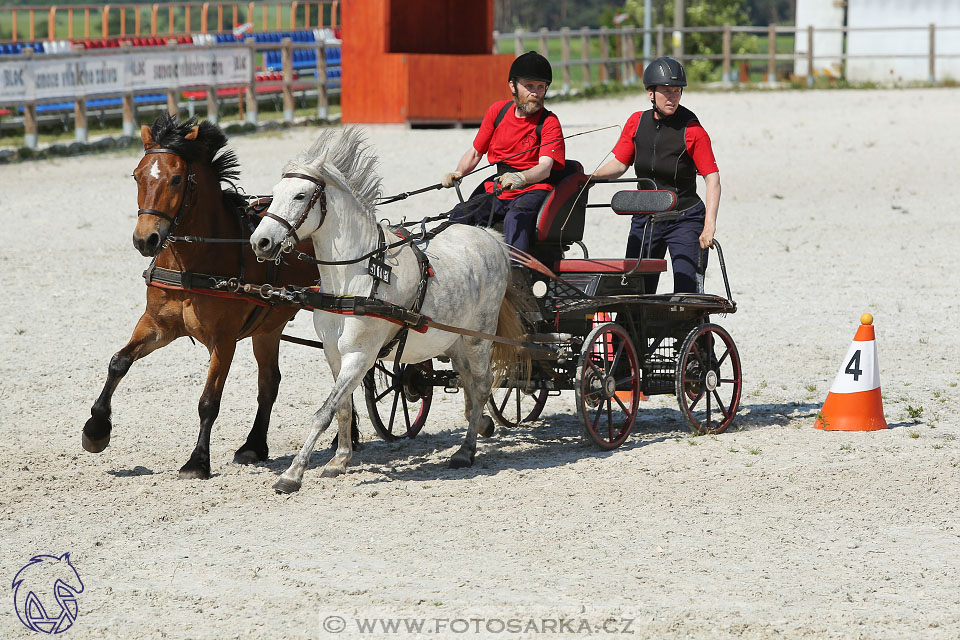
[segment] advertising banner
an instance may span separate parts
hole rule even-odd
[[[47,59],[41,55],[32,59],[0,62],[0,103],[16,103],[34,100],[72,99],[76,97],[125,93],[131,91],[155,91],[200,86],[213,86],[245,84],[251,81],[253,66],[252,51],[245,47],[223,47],[214,49],[138,51],[111,55],[81,56]]]

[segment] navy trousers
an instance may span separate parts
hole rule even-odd
[[[550,191],[539,189],[524,193],[511,200],[501,200],[485,193],[482,183],[466,202],[460,204],[449,212],[450,220],[455,222],[483,226],[491,225],[502,222],[505,242],[512,246],[527,253],[536,236],[535,226],[538,212]]]
[[[665,222],[657,222],[650,231],[648,222],[649,215],[636,215],[632,217],[631,229],[627,244],[626,258],[639,258],[643,245],[650,241],[650,253],[646,258],[663,259],[669,247],[674,277],[674,293],[698,293],[698,274],[702,278],[707,266],[709,250],[702,250],[699,245],[699,237],[703,230],[705,213],[705,207],[702,202],[682,212],[677,220]],[[644,276],[644,293],[655,293],[657,289],[659,274]]]

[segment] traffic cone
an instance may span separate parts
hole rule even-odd
[[[841,431],[870,431],[888,428],[883,413],[876,342],[872,316],[866,313],[861,316],[861,324],[848,351],[843,364],[817,417],[814,427],[818,429]]]

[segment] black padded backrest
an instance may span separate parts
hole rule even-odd
[[[580,193],[587,181],[582,165],[575,160],[567,159],[563,169],[551,175],[551,181],[555,186],[542,205],[537,217],[537,243],[567,244],[583,238],[588,193]]]
[[[673,210],[677,202],[676,194],[668,190],[624,190],[616,193],[611,200],[611,208],[618,214],[630,214],[659,213]]]

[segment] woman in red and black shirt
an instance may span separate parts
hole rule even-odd
[[[619,178],[632,164],[643,188],[672,190],[677,196],[677,210],[682,214],[676,221],[656,223],[651,236],[645,236],[648,215],[634,215],[625,253],[628,258],[639,258],[643,240],[651,240],[651,258],[663,258],[668,247],[673,267],[675,292],[702,292],[702,278],[707,262],[708,248],[712,247],[721,192],[719,173],[709,137],[694,113],[679,104],[683,88],[687,84],[683,67],[677,60],[665,57],[654,60],[645,70],[643,80],[654,108],[630,115],[613,150],[614,158],[594,173],[593,178]],[[706,204],[697,195],[696,177],[699,173],[706,183]],[[654,294],[659,276],[655,275],[645,279],[645,292]]]
[[[552,70],[548,61],[540,54],[529,52],[518,57],[511,66],[508,83],[514,99],[495,102],[488,108],[473,144],[460,159],[456,171],[443,175],[442,186],[450,187],[475,168],[485,153],[489,162],[497,164],[497,175],[483,182],[467,201],[450,212],[450,220],[480,225],[502,221],[505,242],[526,252],[535,236],[536,218],[540,208],[553,186],[547,182],[552,172],[563,168],[565,161],[565,147],[558,117],[544,108],[545,95],[552,80]],[[483,197],[499,187],[504,189],[497,197]]]

